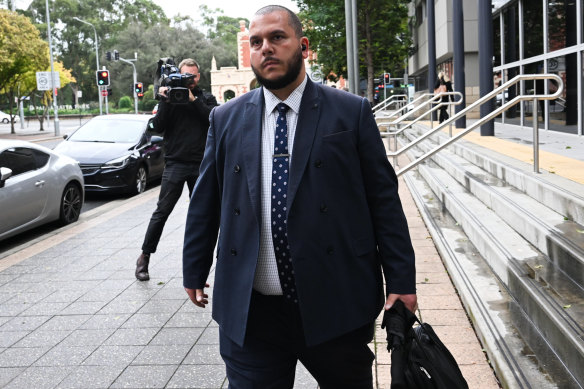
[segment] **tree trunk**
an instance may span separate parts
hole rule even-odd
[[[369,3],[367,0],[366,4],[365,21],[364,26],[366,42],[365,55],[365,60],[367,72],[367,97],[370,102],[374,102],[374,88],[373,84],[374,78],[374,68],[372,46],[371,25]]]
[[[13,89],[9,89],[7,95],[8,95],[9,105],[10,124],[11,126],[11,134],[15,134],[14,122],[13,117],[14,98],[14,94],[12,90]]]

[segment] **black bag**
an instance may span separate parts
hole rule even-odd
[[[405,350],[406,359],[405,370],[405,378],[409,388],[426,389],[468,389],[468,385],[462,374],[456,361],[450,352],[440,340],[430,325],[426,323],[422,323],[416,318],[420,325],[411,329],[406,339]]]
[[[391,389],[468,389],[468,385],[461,372],[455,359],[446,347],[440,340],[430,325],[422,322],[398,300],[390,310],[385,312],[382,325],[387,331],[388,349],[391,353],[391,374],[392,378]],[[416,322],[420,325],[412,329],[412,324]]]

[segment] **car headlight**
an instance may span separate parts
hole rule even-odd
[[[122,157],[111,160],[103,164],[102,168],[107,169],[119,169],[123,168],[128,165],[130,161],[131,155],[127,155]]]

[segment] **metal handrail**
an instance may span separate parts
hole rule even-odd
[[[435,95],[432,93],[426,93],[421,95],[417,98],[405,106],[398,110],[388,117],[383,118],[388,119],[398,114],[402,111],[406,109],[411,107],[415,107],[418,102],[425,99],[428,97],[432,97]],[[385,121],[383,122],[379,122],[378,125],[381,126],[390,125],[394,122],[389,122]]]
[[[404,94],[400,94],[398,95],[393,95],[387,98],[372,108],[372,110],[375,114],[377,110],[378,111],[385,109],[386,107],[393,103],[404,102],[406,102],[408,96]],[[391,100],[398,97],[402,98],[402,100],[398,100],[393,102]],[[386,103],[385,104],[385,105],[382,104]],[[383,107],[380,106],[383,105]]]
[[[397,115],[402,111],[414,106],[421,100],[429,96],[433,96],[433,93],[427,93],[420,96],[411,102],[394,112],[390,115],[382,119],[389,119]],[[381,126],[384,126],[389,124],[392,122],[383,121],[385,122],[381,122],[377,125]]]
[[[387,153],[387,157],[394,157],[394,165],[397,165],[397,160],[398,156],[407,151],[431,135],[439,131],[491,99],[506,89],[522,81],[535,80],[554,79],[558,84],[558,88],[556,92],[552,94],[534,95],[519,95],[474,123],[462,131],[410,163],[398,171],[396,175],[400,176],[444,148],[448,146],[464,136],[471,131],[487,122],[522,101],[533,100],[537,111],[537,100],[553,100],[559,97],[563,93],[564,87],[562,79],[558,76],[554,74],[526,74],[517,76],[492,91],[445,121],[437,127],[423,134],[402,148],[393,152]],[[539,141],[538,124],[537,119],[533,119],[534,139],[533,143],[534,149],[534,171],[539,174]]]
[[[420,120],[427,115],[445,105],[456,105],[461,104],[463,97],[461,92],[443,92],[435,95],[431,93],[427,93],[421,96],[417,100],[423,97],[427,96],[431,96],[430,98],[417,106],[413,109],[408,112],[397,119],[387,124],[387,132],[389,132],[390,127],[394,126],[399,129],[399,124],[406,119],[425,108],[425,106],[429,105],[434,108],[425,111],[417,117],[414,121],[414,123]],[[450,99],[446,102],[441,101],[443,96],[458,96],[461,98],[457,101],[451,101]],[[383,123],[379,124],[383,126]]]

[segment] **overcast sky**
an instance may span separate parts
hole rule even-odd
[[[295,0],[217,0],[213,1],[205,0],[201,1],[161,0],[152,0],[157,4],[162,7],[167,17],[171,18],[178,14],[190,16],[195,22],[200,21],[199,12],[199,5],[206,4],[210,9],[220,8],[224,11],[224,15],[234,17],[242,17],[250,19],[255,12],[260,8],[267,5],[274,4],[284,6],[297,13],[298,9]],[[16,0],[15,4],[17,8],[26,9],[32,0]]]
[[[203,4],[207,5],[211,9],[219,8],[224,11],[224,15],[234,17],[242,17],[250,19],[255,12],[260,8],[264,6],[274,4],[284,6],[297,13],[298,9],[294,0],[222,0],[208,1],[210,0],[196,1],[164,0],[152,0],[157,4],[162,7],[168,17],[171,18],[178,14],[191,16],[195,21],[199,21],[199,6]]]

